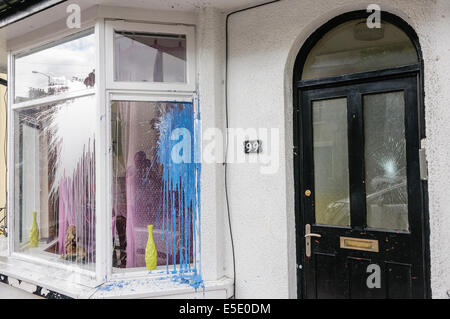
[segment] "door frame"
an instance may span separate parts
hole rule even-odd
[[[305,282],[302,267],[304,260],[304,238],[303,199],[302,193],[303,141],[301,121],[300,99],[299,92],[302,88],[322,88],[348,84],[361,83],[369,81],[375,81],[414,75],[417,77],[418,111],[419,123],[418,134],[420,139],[425,138],[424,75],[424,63],[419,41],[417,35],[412,27],[402,19],[395,15],[382,11],[381,16],[382,20],[393,24],[406,33],[415,47],[418,57],[419,63],[403,67],[345,75],[309,80],[301,80],[302,71],[307,57],[313,47],[325,34],[337,26],[350,20],[366,18],[371,14],[362,10],[342,14],[330,20],[314,32],[305,42],[298,54],[294,65],[293,88],[293,108],[294,120],[293,131],[294,135],[293,139],[294,143],[293,149],[294,171],[295,204],[297,279],[297,297],[303,299],[305,295]],[[429,239],[430,235],[428,201],[428,182],[421,180],[422,193],[423,231],[424,246],[423,250],[425,279],[425,294],[427,298],[431,298],[430,272],[430,254]]]

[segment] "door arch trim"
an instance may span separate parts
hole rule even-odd
[[[304,286],[302,275],[303,238],[304,234],[302,210],[302,203],[299,196],[302,190],[301,179],[302,156],[301,152],[302,148],[301,128],[297,125],[300,115],[298,90],[302,87],[309,87],[317,85],[332,85],[339,81],[342,85],[345,81],[354,82],[360,80],[376,80],[386,77],[404,76],[408,74],[417,74],[418,82],[419,124],[419,138],[426,138],[425,129],[424,64],[423,56],[418,36],[414,29],[404,20],[396,15],[385,11],[381,12],[381,19],[398,27],[409,37],[416,50],[419,62],[418,64],[399,68],[375,71],[318,79],[301,81],[301,77],[306,60],[311,50],[324,35],[337,26],[350,20],[366,18],[372,13],[362,10],[342,14],[328,21],[313,32],[303,44],[295,59],[293,77],[293,113],[294,117],[293,134],[294,150],[293,154],[294,162],[295,206],[296,240],[297,278],[297,298],[303,298]],[[430,268],[430,246],[429,242],[430,234],[428,202],[428,185],[426,181],[422,181],[423,185],[422,199],[423,207],[423,232],[426,297],[431,299]]]
[[[298,81],[300,81],[303,70],[308,54],[321,38],[327,33],[336,27],[351,20],[367,18],[371,14],[363,10],[355,11],[342,14],[328,21],[313,32],[304,43],[297,55],[294,65],[294,84]],[[398,27],[409,37],[415,48],[418,56],[419,64],[423,65],[423,56],[419,40],[416,32],[408,23],[401,18],[391,13],[384,11],[381,14],[382,21],[390,23]]]

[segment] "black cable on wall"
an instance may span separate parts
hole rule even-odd
[[[228,138],[229,119],[228,110],[228,59],[229,55],[228,36],[228,27],[229,17],[234,14],[241,12],[268,5],[276,2],[280,2],[282,0],[274,0],[231,12],[226,15],[225,28],[225,44],[226,48],[225,57],[225,84],[224,82],[225,90],[225,104],[226,142],[224,162],[224,183],[226,204],[227,210],[229,229],[231,241],[232,254],[233,266],[233,298],[236,298],[236,265],[234,243],[233,235],[232,231],[229,201],[228,188],[227,177],[228,167],[227,163],[228,157],[228,145],[229,147]]]

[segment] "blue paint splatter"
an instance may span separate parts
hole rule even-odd
[[[163,199],[158,212],[157,224],[162,223],[163,237],[166,245],[166,271],[148,271],[148,274],[167,274],[164,276],[160,276],[142,281],[120,281],[107,283],[99,287],[98,290],[109,292],[116,289],[128,288],[134,291],[133,285],[137,284],[141,286],[154,285],[159,286],[155,282],[170,281],[183,285],[188,285],[196,289],[205,288],[201,273],[201,256],[200,249],[201,245],[200,226],[200,180],[201,170],[200,115],[195,111],[192,103],[181,103],[171,102],[159,120],[159,136],[156,148],[156,161],[163,167],[163,181],[162,185]],[[189,152],[187,157],[190,161],[178,163],[172,160],[172,151],[174,146],[181,142],[186,142],[191,147],[183,148],[181,152]],[[172,139],[172,132],[177,129],[183,129],[190,134],[182,135],[182,139]],[[174,256],[171,264],[169,256]],[[185,137],[190,139],[187,141],[182,141]],[[151,167],[156,163],[152,162]],[[144,182],[148,182],[147,178]]]
[[[196,273],[191,273],[193,274],[179,274],[175,275],[172,277],[172,281],[177,282],[183,284],[187,284],[191,286],[196,289],[200,288],[200,287],[204,288],[203,280],[202,279],[201,275],[200,275]]]
[[[160,209],[160,217],[162,214],[163,232],[163,238],[166,244],[166,257],[174,255],[172,265],[169,265],[169,257],[166,262],[166,273],[175,275],[171,278],[177,282],[186,283],[197,289],[204,284],[201,275],[201,256],[199,250],[201,246],[200,225],[200,184],[201,162],[198,158],[200,151],[200,136],[199,113],[195,114],[193,103],[173,103],[174,107],[169,107],[160,119],[160,135],[158,141],[157,161],[163,166],[163,200]],[[179,157],[186,160],[179,162],[172,157],[173,149],[180,149]],[[177,140],[172,133],[177,129],[189,134],[182,134]],[[188,146],[179,148],[179,144]]]
[[[120,280],[122,281],[117,281],[108,283],[103,285],[99,287],[98,288],[99,291],[111,291],[117,288],[121,289],[125,287],[123,286],[127,286],[131,283],[126,281]]]

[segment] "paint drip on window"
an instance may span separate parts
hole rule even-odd
[[[179,282],[189,284],[196,288],[203,285],[201,274],[201,258],[200,249],[201,245],[200,226],[200,183],[201,165],[197,158],[200,150],[199,125],[199,114],[195,112],[192,103],[177,103],[162,114],[158,122],[160,135],[157,144],[157,160],[163,168],[163,177],[162,190],[163,196],[160,208],[160,214],[158,220],[163,224],[163,238],[166,244],[166,255],[178,256],[171,265],[167,258],[166,271],[176,275],[172,278]]]
[[[200,150],[199,119],[192,103],[131,101],[116,101],[111,106],[111,126],[113,165],[113,213],[113,268],[140,268],[148,266],[145,257],[147,243],[153,242],[156,252],[156,273],[165,272],[173,280],[183,283],[187,283],[197,288],[202,285],[200,273],[201,266],[200,249],[201,245],[200,232],[200,181],[201,165],[198,159]],[[152,257],[148,259],[149,269],[154,269],[155,255],[153,247]]]
[[[18,111],[15,115],[17,122],[14,135],[16,144],[14,173],[17,178],[17,187],[15,193],[15,206],[17,210],[17,231],[14,236],[19,244],[15,246],[16,251],[51,262],[73,265],[90,271],[95,270],[96,255],[95,206],[95,96],[87,96],[62,101],[52,104],[32,107]],[[40,232],[31,232],[36,227]]]

